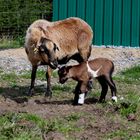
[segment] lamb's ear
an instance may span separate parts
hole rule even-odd
[[[67,66],[66,69],[67,74],[69,71],[72,67],[73,66]]]
[[[59,70],[63,67],[59,65],[58,65],[57,69],[58,67],[58,71]]]

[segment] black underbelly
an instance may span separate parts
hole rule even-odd
[[[75,54],[70,57],[67,55],[68,56],[64,57],[63,58],[58,60],[58,63],[61,64],[66,64],[69,60],[73,59],[71,60],[75,60],[80,63],[84,61],[80,54],[78,53]]]

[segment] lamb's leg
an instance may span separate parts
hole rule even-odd
[[[47,87],[45,95],[46,96],[52,97],[52,93],[51,84],[51,79],[52,69],[48,66],[46,73],[47,85]]]
[[[74,92],[75,94],[74,98],[73,105],[77,105],[78,103],[79,96],[81,84],[81,82],[78,82],[78,83],[75,88]]]
[[[79,93],[81,84],[81,82],[78,82],[73,92],[74,94]]]
[[[37,67],[36,65],[34,66],[32,66],[31,80],[31,85],[28,92],[28,95],[31,96],[34,94],[34,87],[36,75]]]
[[[117,102],[117,98],[116,93],[117,92],[115,83],[113,81],[111,76],[107,76],[109,77],[106,77],[106,79],[111,90],[112,98],[113,101]]]
[[[79,92],[75,93],[73,104],[74,105],[78,105],[79,93],[77,93]]]
[[[108,89],[108,85],[104,77],[99,77],[97,78],[102,88],[101,93],[101,95],[99,99],[99,102],[101,102],[105,101],[105,99]]]

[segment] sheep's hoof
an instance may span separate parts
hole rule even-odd
[[[34,94],[34,89],[29,89],[28,94],[28,96],[33,96]]]
[[[50,97],[51,99],[52,95],[52,91],[51,90],[47,90],[45,94],[45,97]]]
[[[105,103],[105,99],[103,98],[102,98],[97,101],[100,103]]]
[[[116,102],[117,104],[117,98],[118,97],[114,96],[112,97],[112,101]]]

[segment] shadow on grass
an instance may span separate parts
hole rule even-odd
[[[64,99],[64,100],[60,98],[60,100],[55,97],[55,95],[51,97],[53,98],[47,97],[45,97],[45,92],[46,88],[42,85],[40,86],[36,86],[35,89],[35,94],[31,96],[28,95],[29,86],[28,88],[28,86],[24,86],[8,87],[4,87],[6,88],[0,87],[0,95],[4,97],[5,101],[7,100],[5,99],[9,99],[15,101],[17,103],[21,104],[25,102],[27,102],[30,100],[28,99],[33,99],[35,95],[36,96],[40,96],[36,98],[40,98],[33,101],[37,104],[47,104],[58,105],[62,105],[66,104],[69,105],[73,104],[73,100],[71,99]],[[85,104],[94,104],[98,102],[99,101],[95,98],[88,98],[86,99],[85,100]],[[41,98],[39,97],[42,96]],[[63,92],[63,89],[62,90]],[[61,98],[61,95],[60,96]],[[74,95],[73,96],[74,98]]]
[[[44,98],[44,100],[38,100],[38,99],[34,101],[38,104],[52,104],[57,105],[55,104],[60,105],[65,105],[63,104],[72,105],[73,104],[73,100],[50,100],[52,99],[48,100],[47,98]],[[92,98],[88,98],[86,99],[85,100],[85,104],[94,104],[98,102],[98,99]],[[74,106],[75,106],[75,105],[74,104]]]
[[[38,100],[40,99],[35,100],[36,104],[43,104],[41,105],[45,104],[58,105],[71,105],[73,101],[71,100],[50,100],[49,98],[49,100],[45,98],[42,100]]]
[[[29,98],[31,98],[31,96],[28,95],[28,93],[29,87],[27,86],[17,86],[15,87],[0,87],[0,95],[4,97],[6,101],[7,97],[8,98],[18,103],[21,103],[28,102]],[[32,97],[34,96],[41,95],[43,91],[44,93],[45,89],[43,89],[43,86],[36,86],[35,89],[35,93]]]

